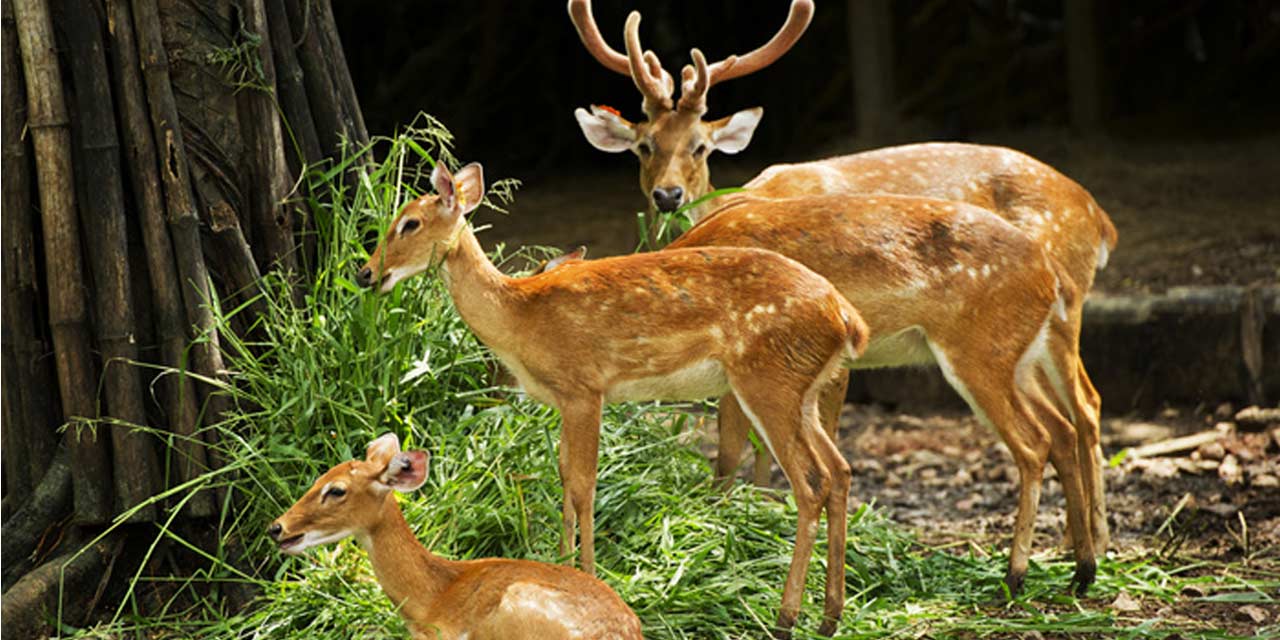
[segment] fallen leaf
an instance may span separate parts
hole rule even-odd
[[[1239,612],[1250,619],[1256,624],[1260,624],[1266,621],[1269,616],[1267,611],[1256,605],[1246,605],[1239,608]]]
[[[1110,605],[1115,611],[1130,612],[1141,610],[1141,604],[1126,592],[1121,591],[1116,598]]]

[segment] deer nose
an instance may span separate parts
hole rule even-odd
[[[275,541],[279,541],[283,528],[279,522],[274,522],[267,528],[267,533],[270,538]]]
[[[652,195],[655,204],[660,211],[675,211],[683,202],[684,190],[678,186],[664,188],[660,187],[653,190]]]
[[[372,283],[372,269],[366,266],[359,270],[356,277],[357,284],[361,287],[369,287]]]

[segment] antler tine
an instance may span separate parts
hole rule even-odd
[[[812,18],[814,7],[812,0],[793,0],[787,20],[773,38],[757,49],[741,56],[727,58],[710,66],[708,76],[708,87],[724,81],[750,74],[771,64],[788,51],[806,30]]]
[[[662,111],[670,110],[672,106],[671,94],[674,88],[673,79],[661,66],[655,54],[651,51],[642,52],[638,34],[641,17],[639,12],[633,11],[628,17],[625,27],[625,43],[630,74],[635,84],[643,97],[643,110],[651,117]]]
[[[613,49],[605,42],[593,16],[590,0],[568,0],[568,10],[571,19],[585,47],[592,56],[605,67],[623,75],[630,75],[631,71],[627,56],[620,53]]]
[[[681,94],[678,104],[678,109],[702,112],[706,110],[706,95],[711,83],[709,69],[704,54],[696,48],[690,52],[695,65],[686,65],[682,70],[682,87]],[[731,68],[737,61],[737,56],[730,56],[720,63],[725,68]]]

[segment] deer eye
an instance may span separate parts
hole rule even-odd
[[[409,218],[402,223],[400,229],[400,234],[404,234],[411,233],[419,228],[421,223],[417,218]]]
[[[344,487],[338,486],[334,486],[328,488],[322,495],[322,500],[333,497],[342,497],[346,495],[347,491]]]
[[[703,156],[707,151],[707,147],[706,143],[699,143],[695,148],[692,153],[693,157],[697,158]]]
[[[642,141],[638,143],[637,148],[638,153],[643,157],[646,157],[652,154],[652,146],[648,142]]]

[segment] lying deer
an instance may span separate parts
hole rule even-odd
[[[628,606],[603,582],[569,567],[523,560],[495,559],[452,561],[440,558],[422,546],[404,520],[393,491],[411,492],[425,483],[428,455],[425,451],[401,451],[397,436],[390,432],[368,444],[365,460],[345,461],[320,476],[302,498],[268,528],[268,533],[285,554],[297,555],[310,548],[353,536],[368,554],[379,583],[400,612],[415,640],[541,640],[554,639],[641,640],[640,622]]]
[[[692,400],[733,392],[792,484],[798,513],[798,532],[777,623],[781,631],[794,626],[821,511],[827,510],[829,547],[824,628],[833,628],[843,606],[845,540],[850,468],[818,421],[818,394],[867,343],[867,330],[859,315],[829,282],[790,259],[768,251],[745,248],[698,248],[593,260],[569,261],[532,277],[514,278],[502,274],[483,252],[464,216],[479,205],[484,193],[482,168],[476,163],[459,170],[456,179],[440,164],[431,178],[437,192],[409,202],[391,224],[387,234],[356,277],[384,293],[406,278],[437,266],[462,318],[515,376],[529,396],[556,407],[561,413],[560,470],[564,491],[562,550],[567,557],[573,554],[575,523],[580,532],[582,568],[594,573],[593,508],[602,404],[634,400]]]
[[[1077,293],[1067,303],[1065,318],[1053,320],[1053,350],[1077,354],[1084,296],[1092,286],[1095,270],[1104,266],[1118,236],[1109,218],[1084,188],[1044,163],[1011,149],[971,144],[933,143],[910,145],[804,163],[771,166],[744,186],[753,194],[772,197],[794,197],[808,194],[879,193],[928,196],[980,205],[1015,225],[1063,266],[1062,275]],[[642,50],[638,33],[640,17],[635,11],[627,18],[624,55],[606,44],[591,14],[590,0],[569,0],[569,13],[586,48],[605,68],[630,76],[643,96],[644,122],[631,123],[606,106],[574,111],[588,142],[606,152],[632,151],[640,159],[640,181],[653,211],[673,210],[712,191],[707,159],[713,149],[733,154],[746,147],[763,113],[760,108],[744,110],[724,119],[704,121],[707,92],[714,84],[760,70],[780,58],[800,38],[813,12],[811,0],[793,0],[788,18],[776,36],[757,50],[708,65],[700,52],[692,51],[694,65],[683,68],[680,102],[672,104],[673,81],[652,52]],[[1099,443],[1100,398],[1078,357],[1074,364],[1076,386],[1071,389],[1067,414],[1077,432],[1077,449],[1089,503],[1087,528],[1096,549],[1104,550],[1109,544]],[[686,210],[695,222],[726,200],[716,199]],[[813,242],[823,242],[832,221],[820,221],[808,230]],[[767,458],[757,456],[757,482],[768,476]],[[833,403],[844,397],[841,388],[828,391]],[[766,241],[751,244],[790,253]],[[823,266],[802,260],[807,265],[824,274]],[[721,460],[738,461],[721,450]],[[745,426],[729,424],[731,434]],[[731,409],[727,421],[740,420]]]

